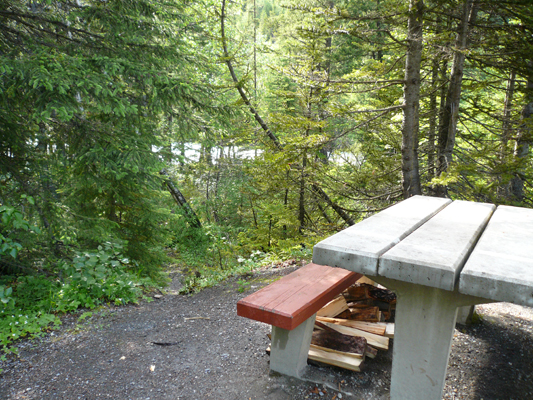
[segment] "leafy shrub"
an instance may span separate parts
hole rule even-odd
[[[80,307],[92,308],[106,301],[110,301],[117,305],[136,302],[142,292],[139,286],[143,284],[148,285],[152,282],[146,278],[140,278],[127,271],[130,261],[121,255],[122,245],[109,243],[99,246],[97,251],[77,253],[72,262],[64,263],[62,267],[65,274],[64,282],[61,286],[61,290],[57,294],[55,301],[55,310],[63,312],[70,311]]]
[[[22,276],[11,281],[9,286],[4,282],[0,282],[0,345],[4,352],[10,351],[9,346],[17,339],[28,336],[38,336],[48,329],[61,323],[57,314],[76,310],[80,307],[92,309],[106,302],[117,304],[136,303],[142,295],[141,287],[154,286],[153,282],[148,278],[141,278],[129,271],[130,261],[122,256],[122,245],[114,243],[106,243],[94,251],[77,252],[72,261],[62,261],[59,267],[60,277],[54,280],[41,276]]]
[[[23,214],[18,208],[6,205],[2,205],[0,208],[0,258],[8,255],[12,258],[15,259],[23,246],[15,239],[12,238],[17,232],[22,231],[39,233],[40,231],[38,227],[32,225],[25,220]],[[30,204],[34,204],[33,198],[22,195]]]

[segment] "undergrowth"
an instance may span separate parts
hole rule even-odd
[[[117,305],[137,302],[144,297],[142,289],[156,285],[151,279],[142,277],[132,272],[130,261],[122,256],[122,246],[115,243],[106,243],[94,251],[77,252],[72,260],[64,260],[59,263],[52,278],[43,275],[5,276],[0,277],[0,353],[16,353],[17,349],[12,345],[16,340],[26,337],[35,338],[60,325],[59,315],[82,308],[93,309],[101,304],[112,303]]]
[[[179,294],[188,294],[197,292],[205,288],[214,286],[228,278],[234,276],[240,276],[245,275],[263,267],[280,263],[288,259],[310,259],[312,254],[312,248],[308,247],[303,247],[299,244],[291,247],[270,252],[254,251],[247,257],[239,256],[232,260],[226,260],[225,267],[222,268],[217,265],[209,266],[201,265],[197,265],[192,269],[189,264],[186,269],[187,274]]]

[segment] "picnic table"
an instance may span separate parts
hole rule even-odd
[[[503,301],[533,307],[533,209],[515,207],[420,196],[413,196],[318,243],[313,249],[313,263],[338,267],[367,275],[377,282],[395,291],[397,296],[391,388],[391,400],[441,400],[458,307],[498,301]]]

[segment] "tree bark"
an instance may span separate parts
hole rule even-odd
[[[302,235],[305,227],[305,189],[306,191],[305,184],[305,171],[307,164],[307,155],[304,150],[302,157],[302,168],[300,177],[299,200],[299,224],[300,222],[299,231]]]
[[[440,71],[441,71],[440,66],[442,59],[440,50],[433,57],[431,83],[431,89],[429,105],[430,112],[428,124],[428,146],[427,153],[428,175],[428,181],[431,181],[435,176],[435,168],[436,148],[435,143],[438,117],[440,108],[437,108],[437,101],[439,86],[444,86],[444,79],[439,79]],[[439,15],[437,16],[436,23],[436,34],[440,34],[442,21]]]
[[[160,171],[161,175],[165,176],[164,180],[166,185],[172,196],[178,205],[184,210],[185,214],[188,218],[192,227],[197,228],[201,228],[202,226],[200,221],[193,209],[192,209],[183,195],[175,185],[170,178],[167,171],[164,169]]]
[[[446,100],[444,110],[439,128],[438,143],[437,174],[439,176],[448,169],[453,159],[453,149],[454,149],[459,113],[459,108],[462,86],[463,71],[465,59],[465,52],[468,42],[469,27],[474,21],[476,16],[477,10],[474,6],[474,0],[465,0],[459,30],[456,37],[455,48],[451,72],[450,80],[446,96]],[[447,185],[438,185],[436,189],[436,194],[441,197],[447,197]]]
[[[512,69],[507,83],[506,94],[502,119],[502,130],[500,148],[499,161],[502,166],[502,171],[505,167],[505,165],[509,160],[508,147],[508,143],[511,137],[512,132],[511,113],[516,81],[516,71]],[[505,183],[505,181],[502,182],[501,173],[498,177],[499,185],[497,191],[498,195],[504,198],[508,198],[511,185]]]
[[[324,218],[329,224],[333,224],[333,222],[329,216],[328,215],[326,211],[321,205],[319,200],[317,199],[316,205],[317,203],[318,208],[322,214]]]
[[[218,190],[220,179],[222,165],[223,157],[223,151],[221,147],[220,154],[218,159],[218,163],[217,170],[215,176],[215,182],[213,199],[212,204],[214,222],[219,223],[218,206],[217,202],[218,196]]]
[[[404,115],[402,127],[402,171],[403,177],[402,181],[404,198],[408,198],[414,195],[421,194],[421,189],[418,158],[419,130],[420,70],[422,54],[423,24],[423,19],[424,5],[423,0],[411,0],[408,24],[408,47],[405,70],[404,97]]]
[[[521,165],[528,157],[530,149],[530,144],[532,140],[531,134],[533,125],[533,61],[529,61],[530,72],[527,83],[526,92],[526,104],[523,108],[522,113],[522,122],[516,139],[514,151],[514,157],[518,165]],[[522,174],[517,170],[511,182],[511,193],[515,201],[522,202],[524,199],[524,179]]]
[[[427,153],[428,175],[428,181],[431,181],[435,176],[435,143],[437,120],[437,89],[439,81],[438,77],[439,69],[439,61],[437,57],[433,61],[431,83],[431,91],[429,105],[430,112],[428,124],[428,144]]]
[[[504,105],[502,128],[501,144],[500,153],[500,157],[502,161],[505,156],[507,145],[509,140],[511,136],[511,116],[512,104],[514,95],[516,79],[516,73],[513,69],[510,74],[509,79],[507,83],[506,94]]]

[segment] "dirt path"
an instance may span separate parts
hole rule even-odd
[[[63,328],[39,342],[21,344],[20,358],[0,363],[5,372],[0,376],[0,399],[217,399],[221,400],[248,399],[302,400],[307,399],[388,399],[392,350],[368,362],[363,373],[354,373],[324,366],[310,366],[306,382],[269,374],[268,357],[265,353],[268,341],[269,326],[235,316],[236,302],[277,275],[291,272],[294,267],[281,270],[264,271],[255,275],[247,292],[239,294],[236,279],[192,296],[168,294],[150,303],[104,310],[79,326],[75,317],[66,318]],[[504,304],[481,307],[484,318],[481,324],[456,331],[445,389],[445,399],[532,399],[533,392],[533,310]],[[179,284],[177,278],[169,290],[174,293]]]

